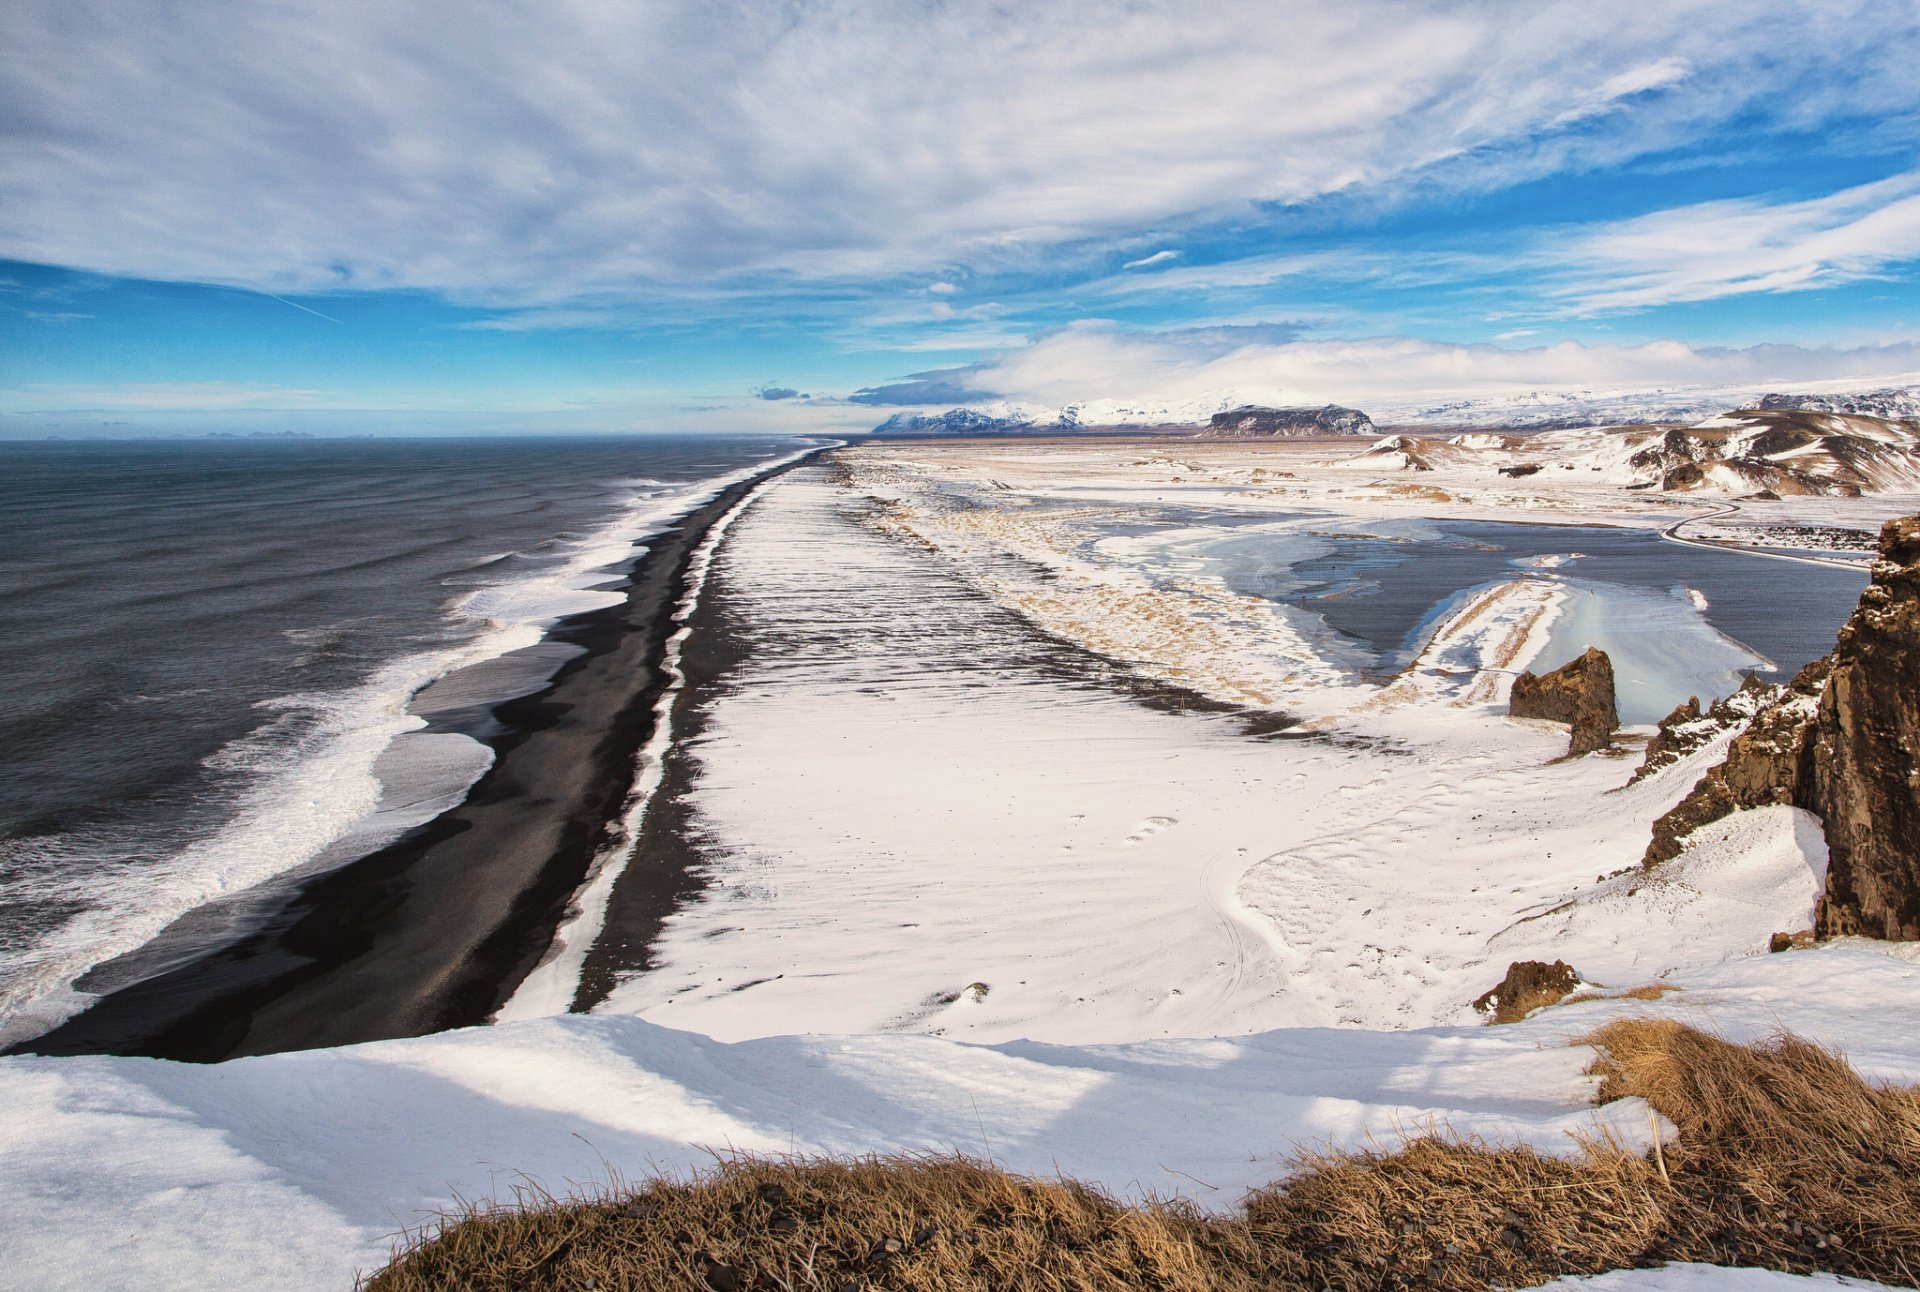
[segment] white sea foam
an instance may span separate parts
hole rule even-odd
[[[600,588],[642,551],[641,541],[731,486],[811,452],[811,446],[709,478],[670,486],[642,480],[620,514],[573,544],[558,563],[466,593],[446,607],[451,617],[471,623],[475,635],[458,645],[419,652],[386,663],[360,684],[340,691],[292,694],[263,703],[264,722],[210,757],[208,765],[250,780],[222,827],[164,857],[126,857],[122,865],[57,866],[56,890],[23,895],[77,905],[78,912],[22,949],[0,957],[0,1045],[36,1036],[87,1006],[95,997],[73,987],[89,971],[148,943],[185,914],[268,881],[304,875],[361,856],[456,804],[491,764],[491,751],[463,735],[424,732],[427,720],[411,710],[410,699],[437,678],[535,646],[558,619],[617,603],[624,594]],[[109,973],[107,987],[124,986]]]
[[[736,518],[761,490],[755,489],[714,524],[692,556],[686,590],[673,615],[677,628],[667,641],[660,668],[668,680],[654,705],[654,727],[635,760],[635,774],[613,840],[596,856],[562,923],[555,930],[549,951],[497,1014],[495,1021],[522,1020],[567,1012],[577,992],[586,957],[603,929],[613,889],[632,858],[647,813],[663,778],[665,756],[673,740],[672,711],[686,680],[678,664],[709,574],[715,550]]]

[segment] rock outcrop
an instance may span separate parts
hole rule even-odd
[[[1373,435],[1377,430],[1370,418],[1360,410],[1330,404],[1319,408],[1279,408],[1245,405],[1211,416],[1208,435],[1230,437],[1306,437],[1344,435]]]
[[[1749,673],[1738,690],[1733,695],[1714,701],[1703,713],[1697,697],[1690,697],[1661,720],[1654,735],[1649,741],[1642,763],[1630,780],[1630,785],[1689,756],[1732,728],[1745,725],[1761,710],[1780,698],[1784,690],[1782,686],[1761,681],[1757,674]]]
[[[1888,522],[1883,528],[1873,578],[1839,637],[1813,729],[1810,807],[1823,818],[1829,851],[1828,887],[1816,914],[1815,929],[1820,937],[1854,934],[1897,940],[1920,940],[1920,515]]]
[[[1580,982],[1577,972],[1565,962],[1518,961],[1511,963],[1506,975],[1500,984],[1474,1001],[1472,1006],[1495,1024],[1518,1022],[1534,1009],[1559,1002],[1575,990]]]
[[[1708,771],[1681,802],[1654,823],[1653,836],[1641,863],[1649,870],[1679,856],[1690,833],[1739,809],[1775,805],[1807,806],[1811,788],[1806,764],[1812,727],[1828,665],[1825,658],[1810,663],[1770,702],[1756,712],[1743,732],[1730,742],[1725,760]]]
[[[1607,748],[1618,725],[1613,670],[1606,652],[1591,647],[1577,659],[1543,676],[1524,671],[1515,681],[1511,690],[1509,710],[1512,717],[1543,719],[1568,724],[1571,729],[1569,755],[1578,755]]]
[[[1796,805],[1821,817],[1830,854],[1826,886],[1815,915],[1816,936],[1861,935],[1894,940],[1920,940],[1920,515],[1889,522],[1882,529],[1872,578],[1830,657],[1810,664],[1730,742],[1726,761],[1710,770],[1680,803],[1657,822],[1643,864],[1650,868],[1676,857],[1693,831],[1742,807]]]

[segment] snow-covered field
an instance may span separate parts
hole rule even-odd
[[[777,1037],[728,1044],[628,1017],[566,1017],[202,1067],[146,1060],[17,1058],[0,1061],[0,1181],[5,1187],[6,1286],[25,1288],[343,1288],[385,1260],[393,1236],[460,1198],[502,1197],[528,1178],[553,1191],[712,1162],[708,1150],[777,1153],[961,1150],[1031,1174],[1070,1173],[1135,1197],[1147,1190],[1229,1205],[1245,1187],[1273,1178],[1290,1148],[1440,1126],[1559,1149],[1605,1122],[1630,1145],[1649,1140],[1648,1110],[1636,1100],[1592,1109],[1587,1050],[1565,1042],[1619,1013],[1659,1013],[1748,1038],[1783,1026],[1844,1047],[1868,1075],[1910,1079],[1920,1068],[1920,1040],[1893,1021],[1920,1011],[1920,967],[1886,947],[1854,943],[1730,963],[1689,977],[1687,989],[1654,1004],[1597,1002],[1548,1010],[1520,1025],[1412,1030],[1298,1029],[1235,1037],[1076,1047],[1029,1041],[988,1046],[924,1035]],[[1754,1276],[1676,1271],[1610,1276],[1600,1287],[1649,1290],[1769,1287]]]
[[[1560,554],[1458,597],[1433,618],[1407,665],[1383,676],[1360,672],[1311,614],[1232,590],[1196,552],[1205,535],[1125,525],[1146,506],[1300,534],[1408,517],[1661,528],[1713,507],[1629,494],[1600,480],[1336,470],[1327,445],[1107,445],[870,445],[780,479],[737,516],[711,560],[713,585],[746,647],[701,706],[690,801],[707,887],[668,921],[649,972],[626,977],[596,1013],[200,1068],[133,1059],[0,1059],[0,1161],[9,1275],[32,1287],[342,1286],[383,1259],[392,1235],[454,1199],[503,1195],[524,1175],[551,1189],[700,1164],[710,1151],[845,1153],[959,1149],[1025,1172],[1073,1174],[1129,1195],[1179,1193],[1221,1207],[1277,1173],[1291,1147],[1437,1126],[1554,1149],[1603,1125],[1636,1144],[1655,1129],[1635,1100],[1596,1109],[1577,1036],[1620,1014],[1666,1014],[1742,1039],[1784,1028],[1839,1046],[1872,1078],[1920,1080],[1920,953],[1862,941],[1768,956],[1769,934],[1808,928],[1826,857],[1817,820],[1785,807],[1731,817],[1652,878],[1636,868],[1652,824],[1724,750],[1724,739],[1629,787],[1639,750],[1567,760],[1565,728],[1504,716],[1512,673],[1546,658],[1572,599]],[[1594,1000],[1486,1029],[1468,1005],[1516,960],[1559,958],[1603,994],[1661,980],[1677,988],[1656,1001]],[[1602,1289],[1796,1288],[1823,1281],[1683,1267],[1593,1280]],[[1920,499],[1796,500],[1797,524],[1869,529]],[[1683,598],[1673,632],[1696,644],[1724,638]],[[1303,720],[1276,735],[1262,713]]]

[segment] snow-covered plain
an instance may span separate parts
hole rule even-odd
[[[596,1013],[204,1067],[119,1059],[0,1059],[0,1163],[10,1275],[33,1287],[340,1286],[383,1260],[393,1235],[457,1198],[502,1196],[523,1176],[551,1189],[698,1165],[713,1151],[848,1153],[959,1149],[1026,1172],[1074,1174],[1127,1195],[1179,1193],[1221,1208],[1279,1172],[1291,1147],[1439,1127],[1559,1150],[1603,1126],[1633,1145],[1654,1129],[1636,1101],[1595,1109],[1578,1036],[1619,1014],[1667,1014],[1742,1039],[1784,1028],[1839,1046],[1871,1078],[1920,1080],[1920,965],[1913,949],[1857,941],[1768,956],[1768,935],[1808,927],[1826,856],[1816,820],[1784,807],[1732,817],[1652,878],[1636,869],[1652,824],[1722,752],[1724,739],[1629,787],[1638,751],[1565,760],[1566,729],[1504,716],[1511,675],[1546,650],[1568,599],[1552,558],[1448,605],[1407,667],[1389,677],[1360,676],[1301,615],[1225,588],[1165,535],[1113,527],[1142,503],[1194,505],[1261,525],[1301,512],[1325,528],[1407,515],[1665,527],[1698,510],[1593,481],[1325,470],[1328,446],[927,445],[862,447],[761,489],[710,556],[711,583],[744,647],[697,712],[690,813],[707,887],[668,921],[648,971],[624,978]],[[1601,994],[1660,980],[1677,988],[1655,1002],[1598,999],[1485,1029],[1467,1004],[1522,958],[1568,959]],[[1599,1279],[1602,1288],[1711,1290],[1811,1282],[1681,1266]],[[1915,500],[1798,500],[1807,524],[1870,528]],[[1277,712],[1304,720],[1282,733],[1253,718]]]

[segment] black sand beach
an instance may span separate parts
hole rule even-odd
[[[495,763],[460,805],[375,853],[299,885],[275,911],[238,941],[113,993],[59,1027],[16,1048],[21,1052],[44,1054],[106,1053],[203,1061],[419,1034],[485,1022],[536,964],[630,791],[635,755],[649,737],[664,679],[659,667],[693,555],[707,532],[760,482],[797,462],[734,486],[653,539],[630,573],[625,603],[566,621],[549,638],[585,649],[556,673],[551,687],[493,708]],[[623,887],[649,882],[633,875]]]

